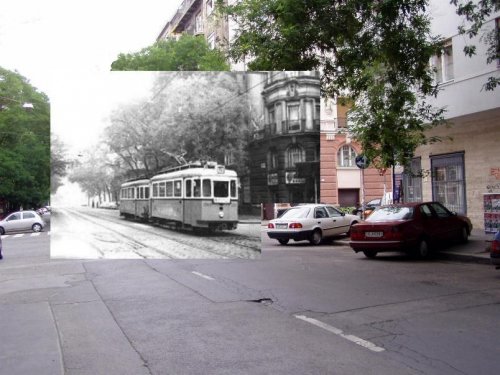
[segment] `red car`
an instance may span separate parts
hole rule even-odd
[[[399,251],[414,253],[423,258],[429,256],[431,250],[437,243],[467,242],[472,229],[472,224],[468,218],[451,212],[440,203],[436,202],[422,202],[418,203],[411,203],[388,205],[377,208],[366,221],[357,224],[352,227],[350,245],[356,253],[362,251],[366,257],[372,258],[376,256],[378,252],[393,251]]]

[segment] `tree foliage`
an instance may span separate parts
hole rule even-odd
[[[67,158],[65,145],[57,136],[53,135],[51,141],[51,164],[50,168],[51,172],[51,193],[55,194],[58,188],[63,184],[62,179],[67,173],[67,168],[70,163]]]
[[[72,167],[68,175],[68,181],[78,183],[83,191],[90,197],[97,196],[100,202],[104,199],[110,201],[117,200],[117,193],[119,188],[115,177],[120,174],[119,168],[112,156],[108,147],[103,143],[82,152],[81,157],[72,162]]]
[[[145,48],[138,52],[129,54],[119,54],[118,58],[111,64],[111,70],[116,71],[222,71],[229,70],[229,66],[226,61],[225,57],[221,52],[216,49],[211,49],[203,37],[184,34],[177,40],[173,39],[163,40],[157,42],[150,46]]]
[[[430,106],[422,101],[424,97],[437,94],[429,61],[430,57],[437,52],[438,42],[430,33],[430,22],[427,12],[428,0],[405,1],[332,0],[243,0],[234,5],[223,8],[223,13],[233,18],[239,26],[236,37],[230,45],[229,55],[236,61],[253,59],[249,66],[253,70],[322,70],[322,95],[335,98],[344,97],[351,99],[358,114],[351,119],[354,136],[381,167],[387,167],[397,159],[404,164],[408,162],[415,147],[420,143],[434,141],[426,138],[424,132],[428,127],[442,122],[442,110]]]
[[[15,72],[0,68],[0,198],[8,201],[10,209],[16,209],[20,207],[35,207],[47,202],[50,194],[50,111],[49,100],[47,96],[32,86],[26,78]]]
[[[500,30],[494,26],[492,29],[483,30],[483,25],[488,19],[492,13],[500,10],[500,1],[496,0],[482,0],[478,1],[464,0],[451,0],[450,3],[456,6],[458,15],[462,17],[467,22],[467,26],[463,25],[459,26],[458,30],[460,35],[465,35],[471,39],[476,38],[482,30],[484,31],[480,39],[487,45],[486,62],[490,64],[500,59]],[[498,75],[488,77],[484,86],[487,91],[493,91],[500,83],[500,77]],[[476,54],[476,45],[469,44],[464,47],[464,53],[468,56],[472,56]]]
[[[243,169],[246,161],[246,145],[249,135],[248,127],[244,126],[247,113],[246,101],[240,98],[241,92],[236,73],[207,73],[202,74],[180,73],[167,73],[159,75],[150,100],[121,107],[113,112],[105,134],[110,148],[120,158],[122,167],[132,172],[130,177],[151,176],[166,167],[178,165],[178,161],[213,160],[224,164],[227,155],[231,155],[234,160],[231,164],[238,169]]]

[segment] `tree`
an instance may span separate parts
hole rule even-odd
[[[162,40],[157,42],[150,46],[145,48],[138,52],[129,54],[119,54],[118,58],[111,65],[111,70],[116,71],[213,71],[222,71],[229,70],[229,66],[224,55],[216,49],[211,49],[203,37],[184,34],[178,40],[172,39]]]
[[[51,193],[55,194],[58,188],[63,184],[62,179],[67,173],[67,168],[70,163],[67,159],[65,146],[61,140],[56,136],[54,135],[51,140],[51,165],[50,169],[51,173]]]
[[[167,167],[177,165],[181,157],[188,161],[203,160],[214,160],[224,165],[230,155],[232,167],[242,170],[246,162],[246,147],[250,133],[245,123],[248,113],[237,78],[237,73],[222,73],[210,72],[194,75],[189,72],[163,74],[158,77],[150,100],[121,107],[113,112],[110,125],[105,129],[108,146],[120,159],[124,167],[131,171],[130,177],[149,177]]]
[[[229,45],[229,55],[236,61],[253,59],[248,68],[254,70],[322,70],[322,92],[324,96],[336,98],[349,98],[354,105],[353,113],[358,112],[351,119],[354,136],[379,167],[388,167],[398,161],[403,164],[407,164],[415,147],[423,143],[438,140],[427,138],[424,132],[428,127],[443,123],[443,111],[424,102],[425,97],[438,94],[428,59],[438,51],[438,40],[431,35],[429,18],[427,12],[428,0],[418,0],[409,2],[395,1],[346,0],[342,1],[316,0],[243,0],[231,6],[223,7],[219,0],[222,13],[234,19],[238,26],[236,37]]]
[[[36,207],[48,202],[50,194],[50,111],[49,100],[47,96],[32,86],[26,78],[15,72],[0,68],[0,197],[10,203],[8,209],[16,209],[20,207]]]
[[[500,10],[500,1],[496,0],[482,0],[478,2],[467,0],[468,1],[451,0],[450,3],[456,6],[458,15],[463,17],[466,22],[468,22],[468,27],[462,25],[458,27],[459,34],[467,36],[472,39],[477,37],[488,17],[494,12]],[[486,57],[486,62],[490,64],[500,59],[500,29],[494,27],[493,29],[485,30],[481,36],[481,40],[486,43],[488,47]],[[487,91],[493,91],[500,82],[500,76],[489,76],[484,86]],[[464,53],[468,56],[472,56],[476,54],[476,47],[473,43],[464,47]]]

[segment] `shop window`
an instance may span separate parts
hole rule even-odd
[[[463,153],[456,153],[452,154],[442,155],[431,157],[432,179],[432,188],[433,200],[440,202],[451,211],[463,214],[466,214],[465,189],[464,166],[464,157]]]
[[[412,159],[410,169],[405,171],[403,175],[403,190],[403,196],[399,198],[401,202],[417,202],[422,201],[422,178],[421,159],[419,158]]]

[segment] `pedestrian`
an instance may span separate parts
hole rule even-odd
[[[1,236],[0,238],[0,260],[3,259],[2,252],[2,245]]]

